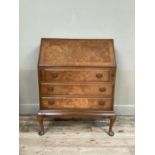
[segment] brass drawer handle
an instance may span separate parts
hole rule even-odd
[[[102,87],[103,88],[99,88],[100,93],[101,92],[105,92],[106,90],[106,88]]]
[[[54,100],[50,100],[49,99],[48,104],[51,105],[55,104],[55,101]]]
[[[48,91],[53,92],[54,91],[54,87],[48,87]]]
[[[100,105],[105,105],[105,101],[101,100],[99,100],[98,103]]]
[[[112,77],[113,79],[115,77],[115,73],[113,71],[111,75]]]
[[[100,73],[97,73],[96,76],[96,78],[100,79],[104,76]]]
[[[56,73],[51,73],[51,75],[53,78],[57,78],[58,76],[58,74]]]

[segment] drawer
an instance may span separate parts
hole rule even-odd
[[[111,84],[99,84],[101,83],[95,84],[91,84],[93,83],[87,84],[64,84],[56,83],[50,84],[46,83],[42,83],[41,85],[40,83],[40,92],[41,96],[45,96],[58,95],[78,95],[83,96],[87,95],[94,96],[108,97],[112,97],[113,93],[113,85]]]
[[[44,82],[50,82],[52,81],[57,82],[55,81],[62,82],[60,81],[64,82],[71,81],[69,82],[82,81],[92,81],[96,82],[100,81],[104,82],[113,81],[115,76],[115,71],[112,69],[106,69],[102,70],[96,69],[88,69],[90,70],[85,69],[79,70],[81,69],[64,70],[60,69],[58,70],[50,69],[43,69],[45,70],[40,70],[40,80]]]
[[[40,99],[41,105],[41,109],[66,109],[64,108],[68,109],[72,108],[73,109],[97,109],[108,110],[112,110],[112,99],[98,98],[42,98]]]

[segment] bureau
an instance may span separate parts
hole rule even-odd
[[[58,39],[42,38],[41,41],[39,58],[38,63],[38,74],[39,92],[39,96],[40,108],[37,115],[37,119],[40,125],[39,135],[43,135],[45,131],[44,130],[43,120],[47,117],[54,119],[56,118],[71,119],[109,119],[109,127],[108,134],[113,137],[114,133],[112,128],[115,121],[116,117],[114,110],[114,92],[116,72],[116,64],[114,50],[113,39]]]

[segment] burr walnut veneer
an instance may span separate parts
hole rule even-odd
[[[44,133],[44,129],[43,122],[44,118],[49,117],[54,119],[57,118],[77,118],[82,119],[86,118],[93,119],[98,119],[107,118],[110,120],[109,129],[109,135],[114,135],[112,127],[116,118],[113,107],[114,97],[114,91],[116,71],[116,66],[113,43],[113,39],[52,39],[42,38],[41,41],[40,52],[38,64],[39,95],[40,101],[40,109],[38,113],[37,118],[40,124],[41,130],[38,134],[43,135]]]

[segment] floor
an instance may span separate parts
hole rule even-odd
[[[118,116],[116,122],[114,126],[115,136],[111,137],[107,135],[108,127],[108,120],[100,121],[46,121],[44,122],[46,134],[40,137],[37,132],[39,129],[38,123],[36,121],[36,116],[20,116],[20,155],[134,155],[134,116]]]

